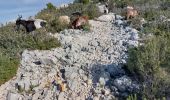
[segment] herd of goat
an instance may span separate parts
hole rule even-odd
[[[45,20],[37,19],[28,20],[24,20],[23,21],[22,16],[18,16],[20,17],[16,20],[16,29],[18,30],[20,29],[20,25],[24,26],[26,30],[28,33],[40,28],[45,27],[47,23]],[[81,29],[83,25],[86,25],[84,24],[88,23],[88,18],[87,16],[83,16],[80,12],[76,12],[71,14],[74,16],[76,16],[75,20],[71,21],[73,22],[70,21],[70,17],[68,16],[60,16],[58,19],[60,23],[64,23],[69,25],[71,23],[71,28],[76,29]],[[132,18],[138,15],[138,13],[136,9],[133,9],[135,8],[131,6],[127,6],[126,9],[126,14],[125,18],[128,19]],[[105,14],[109,13],[107,6],[108,7],[106,4],[104,8],[104,13],[107,13]]]

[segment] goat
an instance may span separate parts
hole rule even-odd
[[[79,29],[83,26],[81,25],[86,25],[84,24],[88,23],[88,17],[86,16],[81,16],[77,18],[72,22],[72,27],[73,29],[77,29],[77,28]]]
[[[66,16],[60,16],[58,19],[60,23],[63,23],[68,25],[70,22],[70,17]]]
[[[131,6],[127,6],[126,13],[126,19],[128,19],[136,17],[138,15],[138,11]]]
[[[40,19],[30,20],[24,20],[20,19],[22,18],[22,16],[18,16],[20,17],[16,20],[16,27],[18,31],[20,27],[20,25],[24,26],[27,32],[31,32],[37,29],[44,27],[46,25],[46,21]]]

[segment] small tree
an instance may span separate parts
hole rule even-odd
[[[87,4],[91,1],[89,0],[77,0],[73,1],[76,3],[80,3]]]
[[[48,3],[46,4],[47,8],[47,9],[52,10],[57,8],[51,3]]]

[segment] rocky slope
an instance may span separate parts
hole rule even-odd
[[[52,50],[42,51],[36,50],[32,51],[26,50],[22,53],[22,57],[20,66],[15,77],[1,86],[0,89],[0,100],[86,100],[109,100],[114,99],[117,97],[127,97],[130,93],[137,92],[141,88],[138,84],[129,77],[127,76],[125,70],[121,66],[125,63],[128,56],[127,53],[127,48],[139,45],[138,44],[138,35],[136,30],[127,26],[125,21],[121,20],[121,16],[113,14],[107,14],[109,15],[104,15],[98,18],[96,21],[92,20],[89,21],[91,25],[91,31],[89,32],[84,31],[80,30],[73,30],[71,29],[63,31],[54,35],[61,41],[62,47],[53,49]]]

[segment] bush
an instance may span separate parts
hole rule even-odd
[[[170,46],[168,43],[169,43],[169,37],[167,37],[167,33],[168,35],[169,33],[162,32],[162,34],[161,36],[159,35],[152,38],[151,40],[147,41],[146,40],[146,44],[137,48],[133,48],[129,50],[129,54],[128,63],[127,62],[128,69],[143,85],[143,91],[141,91],[141,95],[146,98],[148,99],[152,99],[166,97],[170,92],[170,88],[169,71],[165,69],[167,68],[168,70],[169,68],[168,64],[166,64],[166,68],[162,66],[163,62],[165,65],[165,62],[170,62],[170,59],[166,59],[167,56],[165,56],[170,54],[169,50]]]
[[[51,37],[52,36],[47,35],[45,29],[35,30],[37,31],[28,34],[23,32],[24,31],[15,32],[14,30],[14,26],[13,24],[9,24],[9,25],[1,27],[0,30],[0,84],[2,84],[6,81],[13,77],[16,73],[17,69],[19,65],[19,58],[18,54],[25,49],[33,49],[46,50],[50,50],[48,49],[59,47],[60,45],[59,41],[55,38]]]
[[[69,25],[68,25],[65,23],[60,23],[58,19],[59,18],[56,18],[52,20],[48,23],[47,30],[53,33],[63,31],[61,30],[68,29]]]
[[[91,25],[88,23],[82,26],[84,31],[90,31],[90,29]]]
[[[74,3],[78,3],[89,4],[90,2],[90,0],[75,0]]]
[[[71,4],[66,8],[62,8],[54,10],[50,12],[49,9],[45,9],[38,13],[36,17],[37,18],[47,20],[48,24],[47,27],[47,31],[54,33],[57,32],[61,31],[65,29],[69,28],[69,25],[61,23],[59,23],[58,18],[58,17],[63,15],[70,16],[71,18],[71,22],[75,19],[71,14],[74,12],[79,11],[77,12],[82,12],[84,16],[85,15],[86,15],[90,18],[88,19],[92,19],[101,15],[101,12],[100,14],[99,10],[95,4],[89,4],[85,5],[81,3],[77,3],[75,4]]]
[[[1,52],[0,55],[0,85],[4,83],[10,79],[14,76],[16,75],[17,70],[19,63],[19,59],[11,58],[10,56],[2,54]]]
[[[95,4],[90,4],[86,6],[83,12],[83,15],[85,15],[89,17],[89,19],[94,19],[95,17],[99,17],[101,14],[98,8]]]
[[[55,10],[56,8],[52,3],[48,3],[47,4],[46,3],[47,9],[51,10]]]

